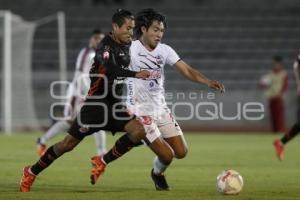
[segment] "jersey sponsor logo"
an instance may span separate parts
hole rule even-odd
[[[151,80],[160,79],[162,75],[162,70],[160,68],[154,69],[144,68],[140,67],[140,70],[146,70],[150,72],[150,77],[149,75],[148,80]]]
[[[149,79],[160,79],[161,77],[161,69],[152,69],[154,70],[150,70],[150,74]]]
[[[110,56],[108,51],[104,51],[103,54],[103,58],[104,60],[108,60],[109,59],[109,55]]]

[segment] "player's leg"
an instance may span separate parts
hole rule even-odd
[[[140,123],[140,122],[134,119],[130,120],[126,123],[123,121],[112,120],[114,125],[121,130],[125,130],[127,133],[122,136],[116,141],[114,145],[105,155],[101,156],[96,156],[92,157],[91,161],[92,165],[91,175],[90,176],[91,184],[95,184],[99,177],[104,173],[106,165],[122,156],[126,153],[131,150],[132,147],[139,145],[141,140],[145,137],[145,132],[143,127]],[[120,128],[123,127],[122,129]]]
[[[183,133],[177,122],[174,120],[175,121],[161,126],[160,125],[159,129],[161,132],[164,139],[171,147],[174,152],[174,156],[178,159],[180,159],[184,158],[187,154],[188,151],[187,144],[184,137]]]
[[[153,163],[153,167],[151,171],[151,177],[154,183],[156,190],[169,190],[170,188],[166,180],[164,173],[167,168],[171,163],[173,159],[174,155],[174,153],[169,145],[166,141],[160,137],[159,137],[155,139],[155,140],[148,144],[151,150],[157,155],[154,160]]]
[[[69,127],[70,129],[70,124],[66,121],[62,120],[64,121],[58,121],[53,125],[50,128],[43,136],[37,139],[37,148],[39,156],[41,156],[45,153],[46,149],[46,144],[50,139],[54,137],[58,134],[62,132],[65,132]]]
[[[61,141],[49,147],[45,153],[35,164],[31,166],[26,166],[23,171],[23,175],[20,184],[20,191],[25,192],[29,192],[35,178],[38,174],[51,165],[54,161],[65,153],[71,151],[75,147],[82,141],[84,137],[93,133],[100,130],[99,129],[87,128],[83,127],[78,124],[84,122],[88,122],[91,120],[98,119],[94,116],[98,111],[93,109],[87,110],[87,109],[79,113],[83,115],[83,118],[81,118],[81,122],[79,120],[75,119],[71,127],[68,132],[69,134]]]
[[[153,170],[152,168],[151,173],[151,177],[154,182],[155,188],[158,190],[169,190],[169,186],[166,180],[164,173],[163,173],[173,160],[174,154],[171,148],[167,142],[161,137],[161,133],[157,125],[157,121],[148,116],[143,116],[145,117],[141,117],[140,121],[141,121],[145,129],[146,133],[146,138],[143,140],[148,144],[149,148],[158,156],[155,158]]]
[[[106,147],[106,135],[105,131],[101,130],[95,133],[94,134],[95,141],[97,152],[97,154],[101,156],[105,154],[107,152]]]
[[[297,135],[300,131],[300,127],[299,123],[295,123],[289,131],[280,139],[278,139],[274,140],[273,144],[275,148],[276,152],[276,155],[279,160],[283,160],[284,158],[284,146]]]
[[[151,123],[152,127],[146,126],[139,121],[134,119],[129,121],[124,128],[127,133],[122,136],[116,141],[114,146],[102,157],[96,156],[92,158],[92,163],[93,167],[91,173],[91,183],[95,185],[95,183],[99,177],[104,171],[107,164],[117,159],[122,156],[126,153],[132,148],[141,144],[141,140],[145,138],[145,134],[146,136],[145,130],[149,131],[148,137],[147,139],[149,146],[154,153],[158,155],[159,159],[166,165],[169,165],[171,162],[173,157],[173,153],[171,149],[167,143],[163,139],[159,138],[158,132],[159,132],[158,128],[152,129],[156,127]],[[114,124],[120,127],[121,121],[115,121]]]
[[[147,143],[150,149],[157,155],[159,159],[164,165],[168,165],[172,162],[173,156],[173,152],[169,145],[160,137],[160,132],[156,124],[151,117],[146,116],[141,118],[138,120],[133,120],[124,127],[128,134],[122,136],[116,143],[110,152],[111,152],[111,156],[106,155],[102,158],[107,164],[113,160],[114,160],[128,152],[132,147],[138,146],[142,143],[139,141],[143,140]]]
[[[145,134],[146,135],[138,134],[134,135],[129,133],[129,137],[135,138],[130,140],[132,140],[134,145],[132,145],[132,147],[136,146],[136,144],[140,143],[141,140],[143,140],[147,143],[149,147],[159,158],[165,165],[169,165],[172,161],[173,156],[173,152],[169,145],[161,138],[161,134],[156,123],[152,118],[148,116],[144,116],[139,119],[139,123],[138,121],[136,121],[137,125],[141,128],[140,133],[142,130]]]
[[[158,121],[157,123],[159,127],[159,131],[161,132],[162,136],[167,143],[169,144],[173,151],[176,158],[180,159],[185,157],[187,153],[187,145],[182,131],[179,125],[171,113],[167,113],[163,115],[162,115]]]
[[[67,131],[70,127],[76,117],[76,114],[77,106],[79,106],[79,102],[78,98],[74,95],[71,94],[75,92],[72,85],[68,89],[68,95],[69,97],[63,111],[64,116],[64,120],[58,121],[53,125],[50,128],[43,136],[37,139],[38,152],[39,156],[41,156],[45,153],[46,149],[46,143],[52,138],[59,134],[59,133]]]
[[[156,122],[159,126],[159,130],[165,142],[169,145],[173,152],[175,157],[180,159],[185,157],[187,153],[187,146],[181,130],[179,126],[172,116],[172,115],[168,114],[160,117],[160,119]],[[155,178],[158,180],[163,179],[159,177],[161,177],[169,165],[161,161],[158,156],[156,158],[155,156],[153,163],[152,178],[156,184],[156,188],[165,188],[163,187],[157,187],[158,184],[156,183]],[[163,183],[160,185],[164,185]]]
[[[55,144],[48,148],[44,155],[33,165],[30,167],[31,166],[26,166],[23,170],[23,175],[20,184],[20,191],[23,192],[29,192],[32,185],[34,181],[36,176],[41,172],[48,167],[58,158],[65,153],[72,150],[73,148],[79,144],[81,140],[78,139],[70,135],[67,135],[63,140]]]
[[[280,160],[283,160],[284,158],[284,146],[297,135],[300,131],[300,96],[298,96],[298,101],[297,118],[297,123],[295,123],[289,131],[280,139],[278,139],[274,140],[273,144],[275,148],[277,158]]]

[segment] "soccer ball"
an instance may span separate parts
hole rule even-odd
[[[242,177],[237,171],[233,170],[223,170],[217,177],[217,188],[218,192],[223,193],[221,194],[232,195],[237,194],[242,190],[243,186],[243,179]]]

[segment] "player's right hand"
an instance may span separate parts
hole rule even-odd
[[[139,72],[137,72],[135,77],[137,78],[144,79],[144,80],[148,78],[149,78],[150,74],[150,72],[146,70],[142,70]]]
[[[225,86],[221,83],[215,80],[209,80],[208,85],[209,87],[220,91],[222,93],[226,92],[225,91]]]

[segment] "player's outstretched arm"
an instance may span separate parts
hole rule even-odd
[[[222,92],[225,92],[225,88],[223,84],[215,80],[211,80],[209,79],[203,74],[199,71],[193,68],[183,61],[181,60],[174,64],[178,71],[182,74],[188,79],[192,81],[208,85],[211,88],[218,90]]]

